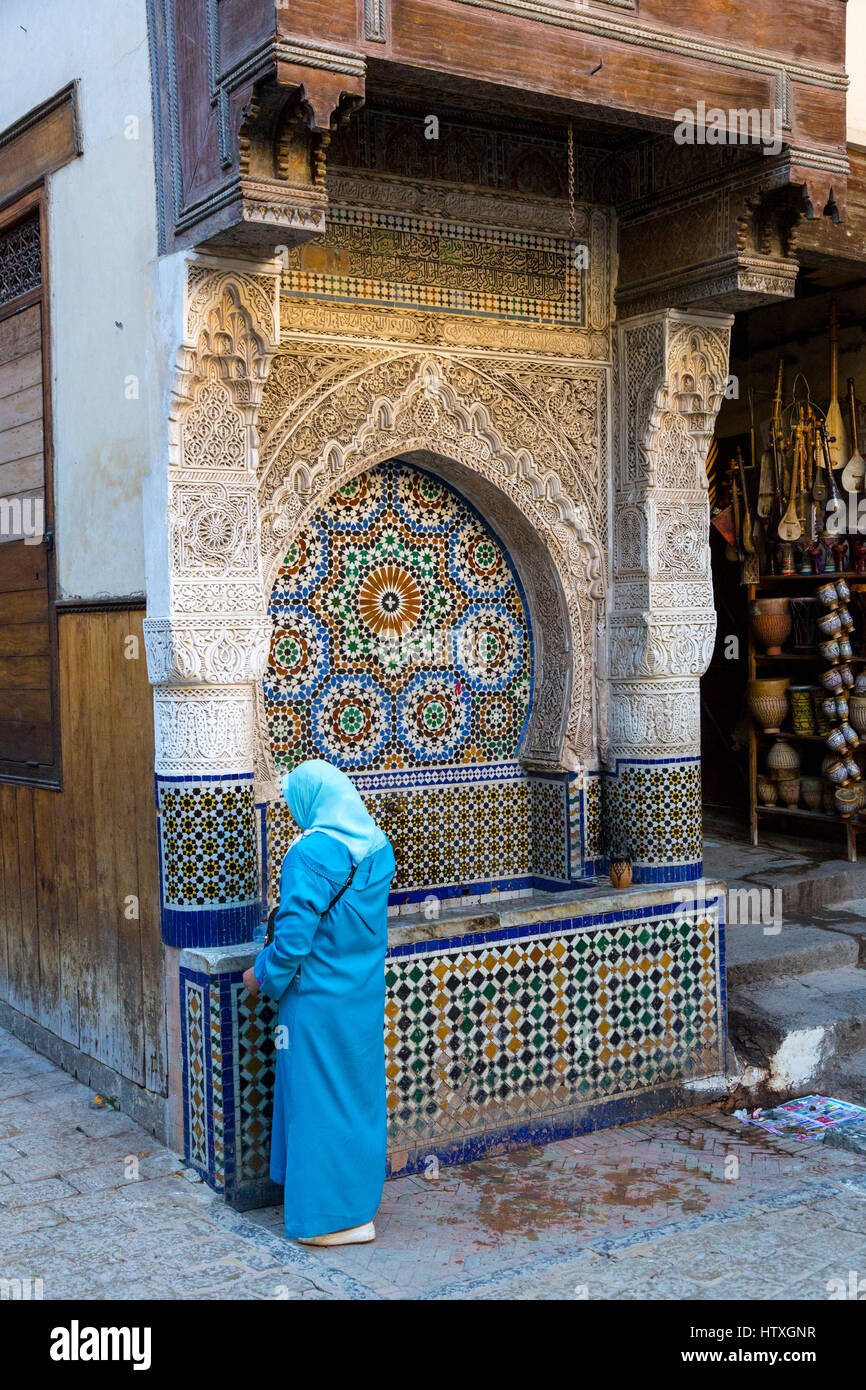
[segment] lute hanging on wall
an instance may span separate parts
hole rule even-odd
[[[829,401],[825,417],[826,432],[832,469],[843,469],[850,457],[850,448],[844,421],[838,398],[838,317],[836,300],[832,299],[830,307],[829,330]]]
[[[790,474],[788,504],[777,528],[780,539],[787,542],[792,542],[800,539],[803,533],[803,525],[798,510],[798,482],[803,478],[803,466],[802,453],[804,446],[804,431],[801,421],[792,429],[792,458]]]
[[[736,460],[742,494],[742,501],[743,511],[741,527],[742,550],[748,555],[753,555],[756,550],[754,539],[754,527],[745,476],[744,462],[741,448],[737,445],[736,454]]]
[[[835,524],[836,530],[845,512],[845,504],[839,494],[831,464],[830,443],[825,421],[819,419],[817,425],[820,437],[828,480],[828,496],[825,509],[824,525],[826,530],[830,530]]]
[[[866,474],[866,464],[859,451],[857,409],[854,379],[849,377],[847,385],[848,389],[848,403],[851,426],[851,437],[852,453],[841,475],[841,486],[845,492],[855,492],[863,490],[863,481]]]

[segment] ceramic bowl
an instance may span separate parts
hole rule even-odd
[[[850,749],[856,749],[860,743],[860,739],[858,735],[848,722],[841,724],[839,730],[845,739],[846,743]]]
[[[799,803],[801,786],[799,777],[789,778],[780,779],[777,784],[780,798],[787,806],[793,808]]]
[[[801,760],[796,748],[790,743],[783,739],[777,739],[769,750],[767,757],[767,767],[776,780],[786,776],[791,777],[799,774]]]
[[[858,793],[851,787],[837,787],[834,799],[836,808],[839,814],[847,819],[858,810],[859,802]]]
[[[759,775],[757,778],[756,787],[759,800],[766,805],[772,805],[776,803],[777,799],[777,783],[769,777]]]
[[[851,695],[849,703],[849,720],[854,729],[860,734],[866,736],[866,694],[860,693],[855,692]]]
[[[817,596],[824,605],[829,608],[835,608],[839,602],[839,595],[836,587],[834,583],[827,583],[817,588]]]
[[[756,679],[749,682],[747,689],[747,705],[755,721],[769,732],[778,732],[788,710],[787,692],[790,678],[781,677],[769,679]]]
[[[802,799],[809,810],[821,810],[823,802],[823,783],[821,777],[801,777],[800,783]]]
[[[840,578],[836,580],[834,585],[838,599],[844,603],[848,601],[850,597],[850,590],[844,579]]]
[[[830,639],[819,644],[819,652],[824,659],[830,662],[838,661],[840,653],[838,640],[834,639]]]
[[[818,618],[817,624],[819,631],[823,634],[826,639],[837,635],[842,630],[842,623],[840,613],[835,610],[831,610]]]
[[[825,740],[826,746],[833,752],[841,755],[846,751],[847,745],[847,741],[844,734],[840,728],[834,728]]]
[[[768,655],[779,655],[782,651],[782,645],[791,632],[792,620],[787,599],[782,600],[759,600],[752,604],[751,615],[751,624],[754,635],[765,648]],[[768,610],[760,605],[770,603],[784,603],[784,608]]]
[[[854,677],[850,667],[847,665],[840,665],[838,670],[843,686],[849,690],[854,687]]]
[[[843,684],[841,675],[837,669],[831,669],[821,673],[819,678],[824,688],[830,691],[835,692],[841,689]]]

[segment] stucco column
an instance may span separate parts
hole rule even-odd
[[[256,414],[279,330],[279,269],[269,262],[260,265],[201,257],[186,267],[183,338],[170,417],[166,539],[168,580],[163,614],[150,612],[144,624],[150,678],[155,688],[156,778],[164,941],[172,946],[214,946],[249,940],[260,918],[259,828],[253,786],[257,686],[265,665],[269,635],[262,581],[256,476],[257,456]]]
[[[605,821],[608,849],[630,854],[636,882],[676,882],[699,878],[702,873],[699,681],[712,656],[716,625],[710,568],[709,513],[705,460],[727,377],[731,316],[667,311],[628,319],[618,325],[618,411],[620,427],[612,495],[613,599],[609,625],[609,714],[605,785]]]

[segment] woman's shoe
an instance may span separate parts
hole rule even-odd
[[[375,1239],[375,1231],[374,1224],[372,1221],[363,1225],[355,1227],[307,1238],[296,1238],[299,1243],[315,1246],[337,1246],[361,1243],[369,1243]]]

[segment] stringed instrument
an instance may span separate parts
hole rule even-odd
[[[829,455],[833,469],[843,469],[850,456],[850,449],[847,433],[838,398],[838,316],[835,298],[831,300],[829,323],[829,376],[830,380],[829,401],[825,417],[826,432],[828,437]]]
[[[803,533],[803,523],[800,517],[798,507],[799,496],[798,481],[802,480],[804,470],[803,453],[805,446],[805,430],[801,419],[793,429],[792,441],[792,462],[790,475],[788,504],[778,527],[778,535],[784,541],[792,542],[800,539]]]
[[[737,445],[736,454],[736,460],[742,494],[743,511],[741,537],[743,551],[750,556],[756,553],[754,529],[748,492],[745,477],[744,462],[741,448]]]
[[[831,464],[830,445],[825,421],[819,419],[817,424],[828,478],[828,497],[825,509],[824,526],[827,531],[834,529],[838,531],[844,518],[845,504],[839,494]]]
[[[847,387],[848,403],[851,426],[851,433],[852,453],[841,475],[841,485],[845,492],[856,492],[862,490],[864,477],[866,473],[866,464],[859,451],[857,412],[854,378],[848,378]]]
[[[780,357],[778,364],[776,384],[773,403],[773,412],[769,430],[770,456],[771,454],[773,494],[767,519],[767,532],[772,537],[778,536],[778,526],[784,512],[784,483],[782,470],[781,445],[781,414],[782,388],[784,364]]]

